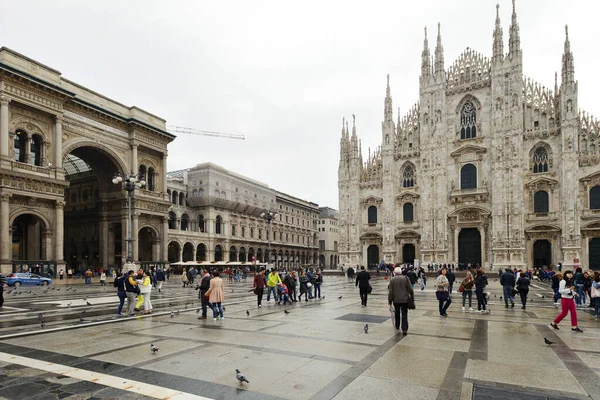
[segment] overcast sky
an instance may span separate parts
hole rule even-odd
[[[429,27],[429,42],[433,54],[437,23],[441,22],[446,70],[467,46],[491,57],[496,0],[350,1],[184,1],[0,0],[0,46],[6,46],[62,72],[63,76],[122,103],[137,106],[166,119],[169,124],[246,135],[245,141],[181,135],[169,146],[168,170],[182,169],[208,160],[262,182],[277,190],[327,206],[338,207],[337,174],[342,117],[350,118],[354,112],[364,152],[380,144],[386,76],[389,72],[394,106],[404,114],[417,100],[424,26]],[[560,71],[564,40],[564,25],[568,23],[579,89],[579,107],[600,116],[600,100],[593,93],[600,89],[598,78],[600,25],[597,20],[600,4],[597,0],[516,0],[525,74],[553,89],[555,71]],[[512,0],[499,1],[505,46],[507,52]]]

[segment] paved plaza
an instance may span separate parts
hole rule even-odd
[[[250,292],[251,283],[226,283],[225,320],[199,320],[197,292],[171,280],[160,295],[153,291],[154,315],[119,319],[115,317],[116,299],[112,286],[56,285],[45,293],[43,288],[20,288],[21,294],[5,293],[6,302],[0,313],[0,397],[6,399],[166,399],[392,399],[600,399],[600,323],[587,310],[578,312],[583,333],[570,333],[568,318],[562,323],[560,331],[553,331],[547,325],[556,314],[549,287],[543,283],[534,283],[530,296],[533,300],[526,310],[506,308],[500,298],[502,292],[494,274],[490,273],[491,315],[481,315],[461,312],[458,294],[449,310],[449,318],[440,318],[430,278],[427,289],[416,293],[417,309],[409,313],[409,335],[403,336],[392,327],[387,304],[387,280],[373,277],[373,293],[366,308],[361,306],[358,292],[352,283],[339,276],[326,276],[322,291],[325,298],[283,306],[265,302],[260,310]],[[235,369],[241,370],[250,382],[242,386],[235,380]],[[151,342],[160,349],[155,355],[150,350]],[[544,345],[544,337],[554,342],[552,346]],[[366,335],[362,329],[368,322],[369,330]]]

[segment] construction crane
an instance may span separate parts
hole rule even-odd
[[[208,131],[200,130],[192,128],[169,125],[166,130],[172,133],[179,133],[197,135],[201,135],[220,138],[234,139],[241,140],[245,140],[245,135],[236,134],[224,133],[212,131]]]

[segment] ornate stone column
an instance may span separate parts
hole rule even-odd
[[[169,224],[168,226],[169,221],[168,217],[164,216],[166,217],[162,217],[162,221],[161,242],[161,257],[162,261],[168,262],[168,240]]]
[[[53,235],[52,231],[48,229],[44,229],[42,233],[42,250],[41,254],[43,260],[51,260],[52,258],[53,253],[52,244],[52,239]]]
[[[135,240],[132,242],[132,246],[133,262],[138,262],[139,250],[139,219],[140,213],[135,213],[135,211],[132,215],[132,238]]]
[[[127,211],[125,208],[124,213],[124,215],[122,215],[121,220],[121,240],[122,244],[121,251],[121,265],[125,267],[127,256],[127,229],[128,219],[127,215]],[[122,272],[126,273],[129,271],[124,271]]]
[[[63,159],[62,150],[62,125],[63,119],[62,115],[58,115],[55,119],[54,136],[54,164],[55,168],[60,169],[62,168]]]
[[[461,229],[460,227],[457,227],[455,231],[454,242],[454,257],[455,257],[453,261],[454,263],[458,264],[459,256],[459,236]]]
[[[6,274],[12,272],[11,258],[12,260],[11,247],[12,237],[10,229],[10,222],[9,218],[10,206],[10,199],[12,194],[4,193],[0,195],[0,262],[2,266],[1,273]]]
[[[487,259],[486,249],[487,243],[485,233],[483,227],[479,227],[476,229],[478,229],[480,236],[481,240],[480,244],[481,250],[481,267],[484,267]]]
[[[166,152],[163,156],[162,171],[161,170],[162,178],[162,188],[160,189],[165,195],[166,197],[167,193],[167,155]]]
[[[138,160],[138,153],[137,155],[138,145],[134,143],[131,147],[131,171],[135,174],[139,173],[138,172],[138,166],[137,168],[138,163],[137,158]]]
[[[99,261],[102,267],[109,267],[108,256],[108,250],[109,246],[108,239],[108,224],[106,215],[100,215],[99,234]]]
[[[9,155],[9,125],[8,110],[10,99],[4,96],[0,96],[0,159],[8,159]]]
[[[178,261],[181,262],[183,261],[183,258],[184,246],[181,246],[180,250],[179,251],[179,257]]]
[[[64,210],[65,202],[61,200],[62,201],[56,201],[55,208],[55,219],[54,240],[55,246],[54,257],[56,262],[64,262]]]

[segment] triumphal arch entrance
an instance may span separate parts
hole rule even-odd
[[[133,262],[160,262],[167,259],[168,214],[170,202],[167,196],[167,178],[166,174],[167,146],[174,138],[166,129],[164,120],[139,108],[126,106],[62,77],[60,72],[6,48],[0,48],[0,269],[3,274],[25,270],[47,274],[56,274],[58,270],[72,269],[75,274],[86,269],[121,267],[127,255],[127,194],[122,184],[112,183],[115,173],[124,176],[135,174],[147,184],[133,193],[132,212]]]

